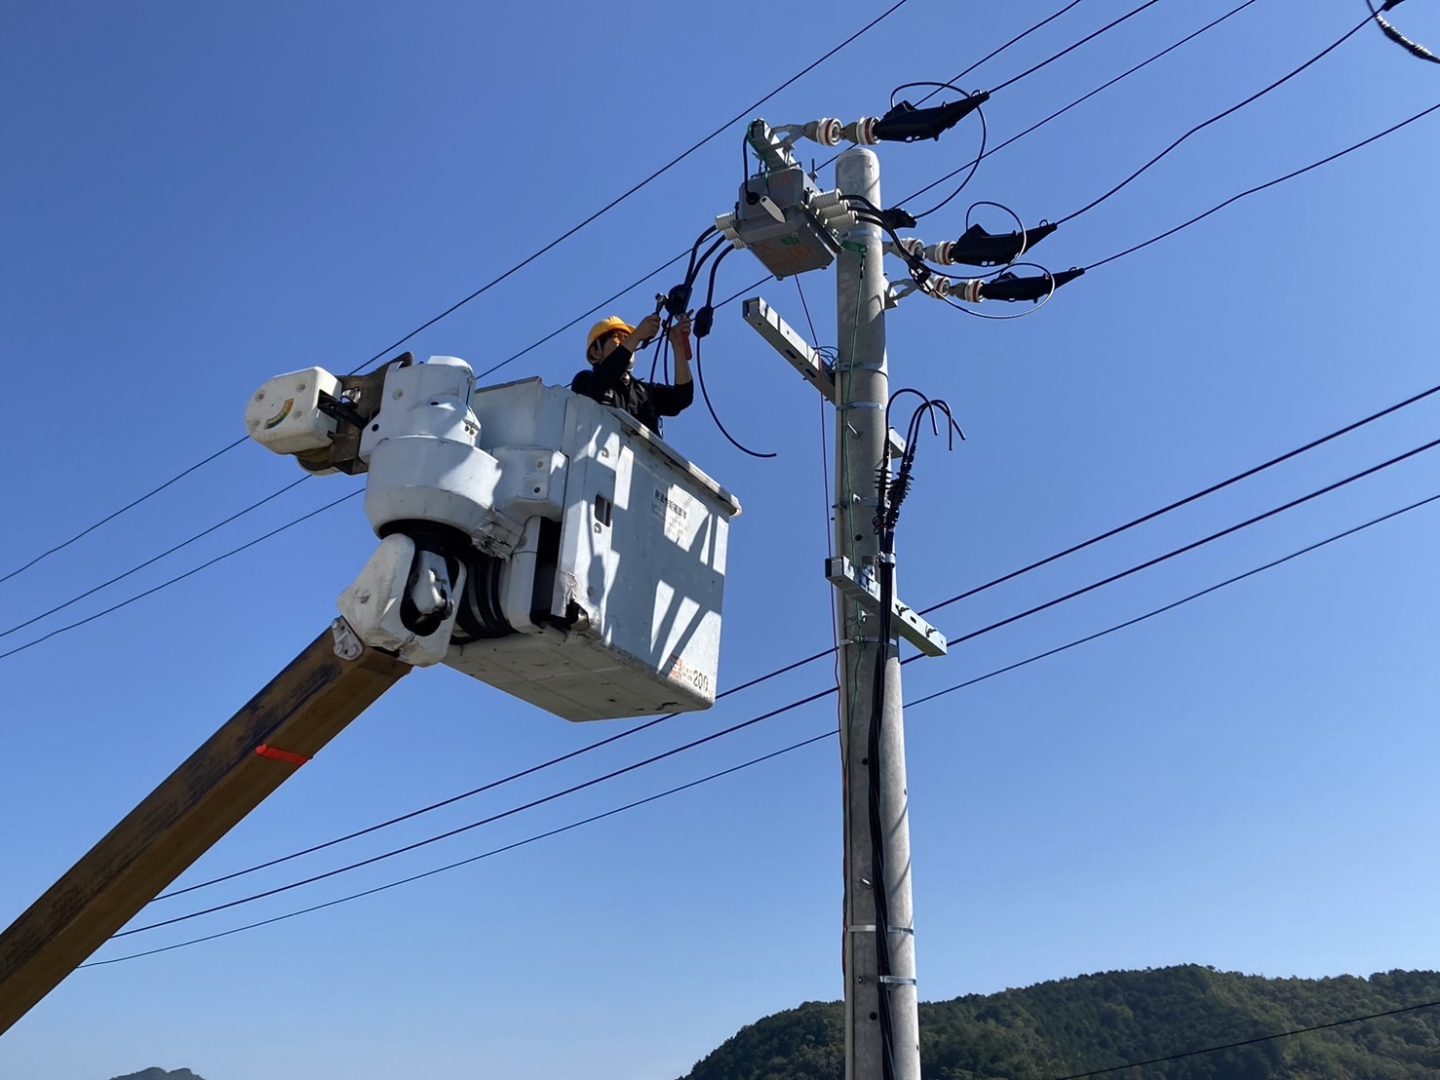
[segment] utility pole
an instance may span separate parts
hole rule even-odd
[[[844,782],[844,916],[843,959],[846,1019],[846,1080],[920,1080],[918,1013],[899,648],[900,637],[932,658],[947,653],[946,637],[895,597],[894,523],[914,453],[890,427],[885,314],[901,294],[885,278],[878,157],[862,145],[875,142],[879,121],[864,117],[846,128],[834,119],[772,128],[762,120],[753,121],[746,138],[762,165],[743,185],[733,213],[716,218],[716,229],[735,246],[748,248],[778,278],[837,266],[837,361],[832,365],[759,296],[744,301],[743,319],[836,408],[834,546],[825,574],[838,593],[839,723]],[[835,191],[821,192],[788,148],[802,136],[832,147],[845,137],[858,145],[837,157]],[[920,256],[897,243],[893,249],[913,266]],[[693,254],[683,297],[699,271]],[[898,457],[901,465],[892,481],[890,464]],[[924,399],[928,408],[948,405]]]
[[[845,926],[844,955],[846,1030],[846,1080],[920,1080],[918,1013],[901,683],[897,638],[879,639],[880,615],[837,583],[840,672],[840,736],[844,775]],[[876,570],[880,547],[875,521],[879,500],[879,470],[889,463],[890,433],[886,418],[889,390],[885,327],[887,290],[881,229],[863,222],[849,229],[837,261],[838,362],[835,366],[835,550],[858,573]],[[839,193],[861,196],[877,208],[881,202],[878,156],[858,146],[840,155],[835,167]],[[879,651],[884,650],[883,708],[877,717],[873,708]],[[878,770],[878,838],[872,829],[872,770]],[[880,723],[878,762],[870,760],[870,724]],[[876,842],[883,854],[881,880],[874,880]],[[883,891],[884,927],[877,914],[876,890]],[[888,953],[888,971],[881,971],[884,954]]]

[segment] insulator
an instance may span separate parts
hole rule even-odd
[[[811,121],[803,126],[803,136],[826,147],[833,147],[839,144],[841,137],[841,124],[838,119],[830,118]]]
[[[964,279],[957,281],[951,281],[950,294],[966,302],[975,303],[981,302],[984,298],[981,292],[982,288],[986,283],[985,279]]]
[[[863,117],[841,129],[840,137],[858,145],[875,145],[878,141],[874,133],[874,127],[878,120],[874,117]]]
[[[930,261],[940,265],[954,265],[951,256],[951,244],[948,240],[940,243],[930,245],[924,249],[925,257]]]
[[[733,212],[718,216],[715,220],[716,229],[737,248],[743,246],[736,227],[736,216]]]
[[[843,208],[849,205],[844,202],[845,197],[837,190],[815,193],[809,197],[808,205],[817,213],[822,213],[832,208],[839,206]]]
[[[921,287],[923,291],[936,298],[943,299],[951,295],[955,284],[952,280],[941,275],[936,274],[931,276]]]

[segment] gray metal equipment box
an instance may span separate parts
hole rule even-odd
[[[819,191],[803,167],[797,165],[750,177],[741,189],[736,215],[736,232],[746,246],[777,279],[804,272],[828,267],[839,250],[835,236],[807,206],[807,201]]]

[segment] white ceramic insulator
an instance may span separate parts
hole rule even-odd
[[[984,299],[980,292],[984,279],[975,278],[951,282],[951,294],[963,300],[973,303],[980,303]]]
[[[843,197],[838,190],[831,190],[814,195],[810,197],[810,206],[818,213],[823,213],[833,207],[844,207]]]
[[[947,241],[928,246],[924,250],[925,257],[930,261],[942,265],[952,265],[953,261],[951,257],[951,243]]]
[[[878,141],[874,134],[874,127],[878,119],[874,117],[862,117],[851,124],[844,126],[840,133],[842,138],[858,145],[875,145]]]
[[[839,120],[834,118],[825,118],[808,122],[803,129],[804,136],[821,145],[831,147],[838,145],[841,139],[841,130],[842,126]]]

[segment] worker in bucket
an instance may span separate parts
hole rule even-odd
[[[693,402],[694,392],[690,367],[691,354],[690,341],[691,319],[687,312],[670,327],[669,338],[675,357],[675,383],[670,385],[638,379],[633,373],[636,353],[661,332],[659,313],[647,315],[636,327],[613,315],[597,323],[589,330],[586,354],[590,367],[577,373],[571,383],[571,390],[604,404],[622,409],[658,435],[662,427],[661,417],[678,415]]]

